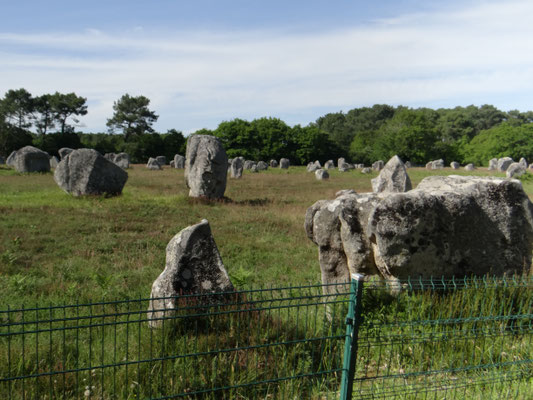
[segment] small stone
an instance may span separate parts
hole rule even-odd
[[[166,157],[164,156],[158,156],[154,158],[156,159],[156,160],[160,165],[161,167],[166,165],[167,163]]]
[[[150,157],[147,163],[146,168],[150,169],[151,170],[160,170],[162,169],[160,164],[159,163],[156,158]]]
[[[329,179],[329,174],[326,170],[322,169],[319,169],[315,171],[315,176],[317,180],[325,180]]]
[[[471,171],[475,170],[475,167],[473,163],[470,163],[468,164],[463,168],[467,171]]]
[[[290,165],[290,163],[289,159],[285,158],[281,158],[279,164],[280,169],[288,169]]]
[[[451,161],[450,167],[455,170],[456,170],[460,168],[460,164],[458,162],[454,161],[452,163]]]

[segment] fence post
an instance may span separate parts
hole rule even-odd
[[[353,383],[355,371],[358,343],[358,333],[361,320],[362,295],[364,275],[360,274],[352,274],[351,278],[349,307],[346,319],[346,335],[344,352],[343,369],[340,394],[340,400],[352,400]]]

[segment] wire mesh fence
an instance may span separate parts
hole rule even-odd
[[[378,281],[366,281],[358,297],[351,283],[253,289],[221,294],[179,296],[173,309],[165,308],[163,300],[157,313],[148,312],[149,298],[84,304],[5,308],[0,311],[0,399],[116,399],[135,398],[168,399],[172,398],[203,399],[332,399],[341,396],[341,378],[347,367],[343,365],[347,321],[357,325],[355,362],[348,399],[463,399],[533,398],[532,380],[533,374],[533,280],[530,276],[511,279],[493,278],[411,280],[389,284]],[[360,306],[358,318],[351,322],[349,312],[356,300]]]

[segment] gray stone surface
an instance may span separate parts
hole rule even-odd
[[[128,154],[124,152],[120,152],[122,153],[115,154],[114,159],[111,161],[113,162],[118,166],[123,169],[128,169],[130,166],[130,158]]]
[[[15,163],[15,159],[16,157],[17,151],[12,151],[6,160],[6,165],[14,167]]]
[[[411,168],[412,166],[411,162],[410,161],[406,161],[404,165],[405,165],[405,168]]]
[[[286,158],[281,158],[279,164],[280,169],[288,169],[290,166],[290,160]]]
[[[75,196],[88,195],[99,195],[103,194],[112,195],[119,195],[121,192],[128,178],[128,174],[121,168],[112,162],[103,157],[100,153],[92,149],[79,149],[73,151],[60,162],[55,170],[54,179],[59,186],[65,191]]]
[[[156,158],[150,157],[147,163],[146,168],[152,170],[160,170],[162,169],[160,164],[159,163]]]
[[[522,165],[524,169],[527,169],[528,165],[527,161],[523,156],[521,159],[520,157],[519,163]]]
[[[163,324],[161,318],[173,316],[178,306],[176,297],[182,295],[205,295],[194,298],[195,305],[199,305],[216,303],[222,296],[204,296],[208,294],[214,294],[235,291],[223,263],[210,229],[208,221],[204,219],[198,224],[185,228],[171,239],[166,248],[166,265],[163,271],[153,283],[148,310],[148,322],[150,327],[157,328]]]
[[[115,153],[105,153],[104,155],[104,159],[105,158],[110,161],[113,162],[114,162],[114,159],[116,155]]]
[[[335,164],[334,164],[333,160],[328,160],[324,165],[324,169],[328,170],[329,169],[333,169],[335,168]]]
[[[516,163],[513,163],[507,168],[506,173],[506,177],[509,178],[517,177],[522,175],[527,172],[527,169],[523,164],[514,162]]]
[[[230,167],[230,174],[231,178],[238,179],[242,178],[243,168],[244,162],[242,157],[237,157],[232,160],[232,163]]]
[[[56,156],[52,156],[49,160],[50,167],[51,169],[55,169],[59,163],[59,161],[57,157]]]
[[[70,148],[65,147],[60,149],[59,148],[58,153],[60,157],[60,160],[62,160],[69,154],[73,151],[75,150]]]
[[[337,165],[339,169],[341,165],[346,162],[344,157],[340,157],[339,159],[338,157],[337,164]]]
[[[442,159],[438,159],[440,160],[436,160],[432,161],[431,169],[435,170],[438,169],[443,169],[444,167],[444,160]]]
[[[498,160],[497,169],[501,172],[505,172],[510,165],[514,162],[512,158],[508,157],[504,157],[499,159]]]
[[[263,171],[268,170],[268,165],[267,163],[263,161],[259,161],[257,164],[257,170],[259,171]]]
[[[254,173],[258,173],[259,171],[257,167],[257,164],[254,163],[250,169],[250,172]]]
[[[173,160],[170,161],[170,166],[171,168],[175,168],[175,161]]]
[[[475,169],[475,167],[473,163],[470,163],[468,164],[463,168],[467,171],[474,171]]]
[[[245,170],[251,170],[252,166],[256,165],[256,162],[252,160],[245,160],[244,162],[244,166],[243,166]]]
[[[371,180],[372,188],[373,192],[376,193],[386,192],[391,193],[405,192],[412,189],[412,185],[402,160],[396,155],[394,155],[381,170],[380,174],[375,178]]]
[[[155,158],[160,165],[160,166],[164,167],[163,166],[167,165],[167,161],[165,156],[159,156],[155,157]]]
[[[338,164],[338,168],[339,172],[347,172],[347,171],[355,169],[355,166],[352,164],[345,162],[341,162],[343,163]]]
[[[184,178],[189,189],[189,196],[193,197],[222,198],[226,189],[227,175],[227,156],[224,148],[220,140],[214,136],[206,135],[191,135],[187,142],[187,147]]]
[[[319,169],[315,171],[315,176],[317,180],[325,180],[329,179],[329,173],[327,172],[328,171],[323,169]]]
[[[492,158],[494,159],[489,160],[489,164],[488,169],[489,171],[493,170],[497,170],[498,168],[498,159],[496,158]]]
[[[460,164],[458,162],[454,161],[452,163],[451,161],[450,167],[455,170],[456,170],[460,168]]]
[[[372,164],[372,169],[375,171],[381,171],[384,167],[384,161],[382,160],[378,160]]]
[[[270,159],[270,167],[273,168],[277,168],[278,166],[279,165],[277,160],[272,159],[271,161]]]
[[[365,174],[369,174],[372,173],[372,169],[370,167],[366,167],[362,169],[361,172],[361,173]]]
[[[309,172],[314,172],[321,168],[317,166],[314,162],[311,162],[307,164],[306,171]]]
[[[434,176],[424,178],[416,189],[403,193],[386,193],[342,194],[334,200],[320,200],[308,209],[305,218],[306,235],[318,246],[323,283],[346,281],[351,273],[377,274],[387,279],[439,276],[443,277],[494,274],[499,275],[528,272],[531,265],[533,234],[533,206],[518,180],[489,177],[453,176],[446,177]]]
[[[174,168],[179,169],[184,169],[185,167],[185,157],[181,155],[177,154],[174,157]]]
[[[17,151],[15,156],[13,160],[13,165],[16,170],[21,173],[36,172],[50,172],[50,167],[49,154],[39,149],[32,146],[25,146]]]

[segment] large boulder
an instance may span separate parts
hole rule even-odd
[[[256,165],[256,162],[252,160],[245,160],[244,163],[243,168],[246,170],[251,170],[254,165]]]
[[[185,167],[185,157],[181,155],[177,154],[175,154],[174,159],[174,168],[179,169],[184,169]]]
[[[501,172],[505,172],[510,165],[514,162],[512,158],[508,157],[504,157],[499,159],[498,160],[497,169]]]
[[[166,247],[166,265],[164,270],[153,283],[148,310],[149,327],[156,328],[162,325],[161,318],[173,316],[178,306],[179,295],[203,295],[194,298],[195,305],[208,304],[218,297],[205,295],[235,291],[227,273],[213,237],[208,221],[204,219],[200,223],[186,228],[173,237]]]
[[[231,178],[238,179],[242,178],[244,162],[242,157],[237,157],[232,160],[232,162],[230,168],[230,174]]]
[[[54,172],[54,179],[59,186],[65,191],[75,196],[88,195],[99,195],[103,194],[112,195],[119,195],[121,192],[128,178],[128,174],[121,168],[112,162],[103,157],[100,153],[92,149],[79,149],[73,151],[60,162]]]
[[[533,206],[519,181],[491,177],[455,176],[442,177],[434,176],[423,179],[416,189],[403,193],[343,193],[334,200],[320,200],[308,209],[305,218],[305,227],[308,237],[319,247],[319,259],[324,283],[342,282],[348,280],[351,273],[376,274],[388,279],[438,276],[443,277],[494,274],[499,275],[527,272],[531,265],[533,234]]]
[[[290,160],[286,158],[281,158],[279,164],[280,169],[288,169],[290,165]]]
[[[397,192],[405,192],[412,189],[412,185],[402,160],[396,155],[394,155],[381,170],[380,174],[375,178],[371,180],[372,188],[373,192],[377,193],[384,192],[388,192],[392,193]]]
[[[188,195],[192,197],[222,198],[226,189],[227,173],[227,155],[221,142],[218,138],[208,135],[191,135],[187,142],[185,170],[185,181],[190,190]]]
[[[509,178],[517,177],[522,175],[527,172],[527,167],[526,167],[521,163],[514,162],[507,168],[506,173],[506,177]]]
[[[16,170],[21,173],[34,172],[50,172],[50,165],[49,154],[39,149],[32,146],[25,146],[17,151],[13,161],[13,165]]]
[[[69,154],[73,151],[75,150],[71,148],[64,147],[59,149],[58,152],[59,155],[61,160],[62,160]]]
[[[162,168],[160,164],[157,160],[156,158],[150,157],[147,163],[146,168],[152,170],[161,170]]]

